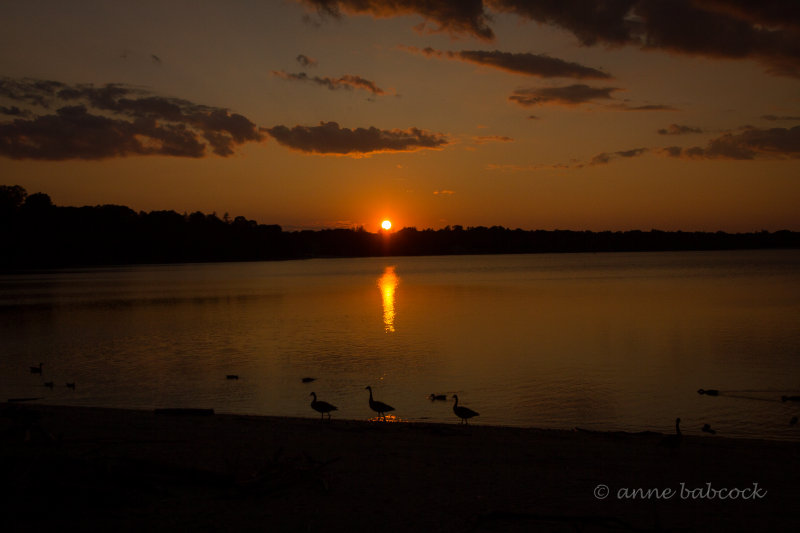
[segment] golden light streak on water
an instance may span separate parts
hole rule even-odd
[[[396,316],[395,303],[395,291],[400,279],[395,273],[395,266],[386,266],[383,275],[379,278],[378,283],[382,296],[383,304],[383,320],[386,333],[391,333],[395,332],[395,320]]]

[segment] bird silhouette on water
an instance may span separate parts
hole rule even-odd
[[[48,382],[46,382],[43,384],[44,386],[49,388],[52,389],[54,388],[54,382],[50,381]]]
[[[666,447],[675,449],[680,445],[682,438],[682,434],[680,430],[680,425],[681,419],[676,417],[675,426],[675,434],[667,435],[662,438],[659,444]]]
[[[310,377],[304,377],[301,379],[302,383],[310,383],[316,380],[316,378]]]
[[[428,396],[429,400],[434,401],[445,401],[447,398],[445,394],[437,394],[433,393]]]
[[[29,371],[33,374],[37,374],[42,375],[42,370],[43,364],[41,361],[38,366],[31,366]]]
[[[793,416],[790,420],[789,424],[793,426],[798,424],[798,418],[797,416]]]
[[[454,394],[453,398],[455,401],[453,407],[453,412],[461,419],[461,423],[469,424],[467,420],[480,414],[466,407],[458,405],[458,396]]]
[[[697,391],[699,395],[718,396],[719,396],[720,391],[715,389],[702,389],[702,388]]]
[[[800,396],[787,396],[785,395],[781,397],[781,401],[784,402],[790,401],[793,402],[800,402]],[[32,370],[33,372],[33,367]]]
[[[325,414],[327,414],[330,420],[330,412],[338,409],[337,407],[327,402],[318,400],[314,391],[309,394],[313,397],[311,404],[312,409],[313,409],[321,414],[321,420],[324,419]]]
[[[374,400],[372,391],[371,386],[367,386],[364,390],[369,390],[370,395],[369,398],[369,407],[385,420],[386,416],[385,413],[389,412],[395,409],[391,406],[382,402]]]
[[[712,429],[710,425],[711,424],[706,423],[702,428],[702,431],[708,433],[712,434],[716,434],[716,430]]]
[[[75,390],[76,386],[75,382],[67,382],[66,385],[66,387],[71,389],[74,390]]]

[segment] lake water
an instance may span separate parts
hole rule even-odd
[[[780,401],[782,395],[800,395],[800,251],[772,251],[409,257],[147,266],[39,272],[0,276],[0,398],[39,397],[43,403],[149,409],[161,407],[214,408],[217,412],[312,417],[309,392],[338,406],[337,418],[369,419],[367,384],[373,387],[376,398],[394,406],[395,420],[457,422],[449,401],[429,402],[429,394],[458,394],[462,404],[482,413],[473,423],[554,428],[670,432],[678,415],[685,433],[698,434],[704,422],[726,436],[800,439],[800,425],[790,426],[790,417],[800,415],[800,403]],[[721,390],[719,397],[697,395],[698,388]],[[32,374],[28,367],[43,362],[43,376]],[[311,384],[300,382],[306,376],[318,378]],[[64,385],[76,381],[75,391]]]

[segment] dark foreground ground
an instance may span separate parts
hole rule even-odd
[[[170,413],[0,403],[0,471],[5,494],[0,501],[4,531],[278,531],[417,531],[421,532],[510,531],[800,531],[800,443],[726,439],[715,437],[684,437],[677,448],[660,445],[662,435],[576,432],[496,427],[276,418],[178,412]]]

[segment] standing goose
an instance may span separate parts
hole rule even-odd
[[[379,401],[374,401],[371,386],[367,386],[364,390],[369,390],[370,394],[369,401],[369,407],[385,420],[386,417],[385,412],[393,411],[395,409],[393,407]]]
[[[321,414],[321,420],[324,419],[324,415],[327,414],[330,420],[330,412],[333,411],[338,410],[336,406],[324,401],[318,401],[315,392],[311,392],[310,394],[313,398],[311,405],[312,409],[313,409]]]
[[[453,407],[453,412],[461,419],[461,423],[468,424],[468,419],[480,414],[466,407],[458,405],[458,396],[454,394],[453,398],[455,401]]]
[[[679,425],[681,421],[681,418],[676,418],[675,425],[675,434],[667,435],[662,438],[659,445],[665,446],[671,448],[676,448],[681,444],[682,434]]]

